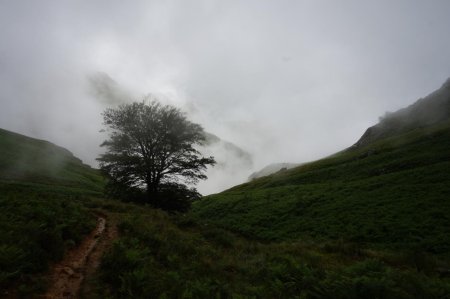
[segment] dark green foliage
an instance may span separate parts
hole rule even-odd
[[[136,187],[129,186],[120,181],[119,181],[112,177],[109,177],[108,181],[105,187],[105,197],[112,199],[120,200],[124,202],[130,202],[142,204],[147,202],[147,195],[144,189]]]
[[[250,182],[233,188],[220,194],[209,196],[193,205],[192,215],[200,221],[207,221],[252,237],[269,240],[322,239],[341,239],[358,244],[368,244],[401,248],[417,248],[421,251],[440,253],[450,252],[450,236],[447,231],[450,226],[450,126],[449,122],[432,127],[414,130],[408,133],[380,141],[362,148],[348,150],[327,158]]]
[[[35,139],[0,129],[0,289],[14,287],[25,299],[44,290],[45,283],[41,278],[41,274],[48,270],[49,263],[60,260],[67,249],[78,244],[81,240],[95,225],[95,217],[82,206],[82,199],[88,196],[101,195],[103,191],[104,181],[99,172],[83,164],[68,151],[45,141]]]
[[[37,279],[36,274],[47,271],[49,263],[61,259],[66,249],[77,244],[95,225],[95,218],[73,197],[66,195],[59,195],[23,189],[19,186],[0,184],[0,191],[0,288],[4,288],[13,283],[17,286],[19,284],[28,285]]]
[[[103,113],[104,123],[110,132],[109,138],[101,145],[107,148],[107,152],[99,157],[100,167],[110,179],[108,190],[110,194],[125,200],[141,201],[142,199],[156,207],[185,211],[198,196],[197,192],[188,188],[179,182],[187,184],[194,184],[206,177],[204,173],[208,165],[215,165],[214,157],[203,157],[196,147],[205,141],[205,133],[200,125],[190,122],[180,110],[169,105],[162,105],[154,99],[149,103],[142,102],[122,105],[114,109],[108,109]],[[141,190],[145,192],[145,196],[141,196]]]
[[[450,120],[450,77],[442,86],[441,88],[435,91],[424,98],[418,100],[413,104],[407,107],[394,112],[387,112],[384,117],[381,117],[378,124],[367,129],[363,135],[353,147],[359,147],[367,145],[375,141],[398,135],[412,130],[438,124]]]
[[[119,227],[120,237],[103,258],[95,287],[85,298],[298,298],[307,299],[346,298],[450,298],[450,242],[448,234],[450,223],[450,122],[433,127],[421,128],[362,147],[356,147],[328,158],[241,185],[196,203],[193,213],[185,215],[170,215],[147,207],[97,199],[85,199],[82,195],[92,191],[85,180],[68,176],[76,184],[70,185],[45,172],[45,167],[35,168],[30,160],[25,169],[41,169],[49,181],[47,185],[31,176],[9,176],[9,180],[20,180],[20,184],[0,184],[0,288],[16,282],[25,298],[37,293],[40,287],[38,273],[46,269],[48,262],[60,258],[67,247],[74,246],[95,224],[85,207],[110,211],[110,216],[120,220]],[[161,185],[159,192],[170,200],[159,208],[186,210],[184,196],[191,198],[198,196],[194,191],[172,182],[170,186]],[[145,196],[139,189],[131,197]],[[126,194],[129,190],[120,186],[117,191]],[[65,171],[57,175],[64,178]]]
[[[189,188],[185,185],[176,183],[166,183],[164,184],[160,184],[157,197],[162,199],[160,200],[152,200],[151,203],[154,208],[158,208],[170,212],[186,212],[190,209],[193,202],[201,198],[201,194],[194,188]],[[148,195],[146,191],[140,188],[130,187],[112,179],[107,184],[105,189],[107,197],[120,200],[125,202],[129,202],[141,204],[145,204],[148,203]]]
[[[26,188],[37,189],[51,189],[56,188],[57,192],[62,191],[65,193],[79,193],[95,195],[101,195],[103,191],[104,180],[98,171],[84,164],[67,150],[45,141],[35,139],[0,129],[0,182],[22,184]]]
[[[197,192],[196,188],[189,188],[183,184],[171,183],[167,183],[160,186],[159,196],[164,200],[159,201],[155,203],[155,207],[160,208],[167,211],[187,212],[191,208],[191,204],[195,201],[201,199],[201,194]]]
[[[104,257],[100,271],[101,282],[98,288],[98,298],[288,298],[309,298],[313,299],[332,298],[350,299],[369,298],[446,298],[450,292],[450,281],[438,278],[436,271],[427,274],[418,270],[397,253],[369,250],[342,241],[324,246],[313,243],[298,242],[263,244],[242,238],[222,229],[198,224],[183,216],[172,217],[159,211],[141,209],[123,221],[119,226],[121,237]],[[449,265],[442,261],[436,260],[441,265]]]

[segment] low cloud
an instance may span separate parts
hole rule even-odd
[[[354,143],[368,127],[376,123],[379,116],[406,106],[435,89],[450,75],[450,40],[442,37],[448,36],[450,1],[440,0],[431,2],[413,1],[323,1],[148,1],[119,2],[115,1],[44,1],[34,2],[6,1],[0,2],[0,127],[53,142],[69,149],[86,163],[95,165],[95,159],[102,150],[98,146],[105,137],[99,132],[102,128],[101,113],[105,108],[150,93],[187,111],[192,120],[203,125],[206,130],[239,147],[251,155],[254,168],[246,173],[246,167],[232,175],[237,180],[273,162],[305,162],[333,153]],[[202,189],[215,192],[226,186],[211,179]],[[210,177],[231,177],[214,170]]]

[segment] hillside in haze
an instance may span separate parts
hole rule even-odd
[[[80,200],[102,196],[105,180],[98,171],[85,164],[66,149],[45,141],[32,138],[5,130],[0,129],[0,205],[1,209],[0,218],[0,298],[34,298],[44,291],[49,282],[45,275],[53,264],[61,260],[68,251],[82,242],[85,237],[95,226],[95,216]]]
[[[261,170],[254,172],[249,176],[249,180],[251,180],[265,176],[272,174],[279,171],[282,171],[296,167],[300,165],[299,163],[274,163],[269,165],[268,165],[261,169]]]
[[[101,197],[104,180],[96,170],[85,165],[67,150],[45,141],[38,140],[4,130],[0,132],[0,297],[13,298],[304,298],[312,299],[409,298],[445,298],[450,292],[449,269],[450,185],[450,120],[443,120],[430,125],[414,127],[364,145],[351,148],[324,159],[274,173],[232,188],[220,194],[209,196],[196,203],[191,213],[172,215],[146,206],[122,203]],[[242,156],[242,163],[250,158],[244,151],[212,135],[208,141],[230,147],[235,156]]]
[[[325,239],[340,239],[400,248],[411,247],[442,253],[450,251],[450,239],[446,232],[450,224],[450,172],[450,120],[448,110],[450,99],[448,80],[442,88],[409,107],[388,115],[377,125],[368,130],[356,145],[333,156],[242,184],[219,194],[210,196],[195,204],[192,213],[195,217],[237,232],[267,240]]]
[[[418,1],[301,0],[231,1],[210,0],[130,1],[0,1],[0,299],[450,299],[450,79],[450,0]]]
[[[361,147],[376,141],[410,131],[414,129],[426,127],[446,121],[450,118],[450,77],[442,86],[442,87],[425,97],[418,100],[413,104],[407,107],[392,113],[386,113],[384,117],[380,117],[380,122],[376,125],[368,128],[361,138],[352,147]]]
[[[40,188],[63,188],[71,192],[79,192],[97,194],[102,194],[103,190],[104,180],[100,175],[98,170],[93,169],[89,166],[84,164],[69,151],[61,147],[55,145],[47,141],[36,139],[1,129],[0,130],[0,183],[17,184],[23,184]]]

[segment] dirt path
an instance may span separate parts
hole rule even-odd
[[[51,281],[49,290],[41,297],[47,299],[74,299],[78,298],[81,286],[86,276],[93,275],[100,264],[101,257],[113,240],[117,236],[117,232],[115,225],[107,224],[106,217],[102,216],[97,218],[97,226],[83,241],[79,246],[73,249],[66,254],[63,260],[54,266],[51,272]]]

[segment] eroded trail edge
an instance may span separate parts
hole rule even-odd
[[[103,243],[110,240],[112,232],[109,232],[107,237],[105,239],[105,233],[107,229],[106,217],[100,216],[97,219],[97,223],[96,227],[82,242],[79,246],[69,251],[65,256],[63,260],[54,266],[51,272],[51,282],[50,287],[43,298],[50,299],[73,299],[78,298],[80,288],[85,277],[86,273],[95,271],[99,264],[105,246],[99,246],[99,243]],[[111,231],[113,230],[110,226],[107,230]]]

